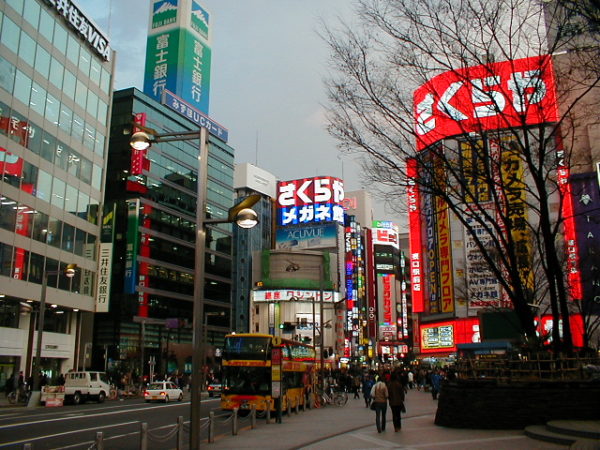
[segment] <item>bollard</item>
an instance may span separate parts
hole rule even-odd
[[[288,417],[290,417],[291,413],[291,399],[288,398],[286,412]]]
[[[214,412],[210,410],[209,414],[209,418],[208,435],[208,440],[209,444],[214,442]]]
[[[266,423],[269,424],[270,424],[271,416],[271,407],[270,403],[266,405]]]
[[[238,433],[238,408],[234,408],[233,410],[232,425],[232,435],[236,436]]]
[[[95,444],[95,448],[98,450],[102,450],[104,449],[103,440],[103,432],[97,432],[96,435]]]
[[[252,404],[251,409],[251,418],[250,423],[251,421],[251,429],[254,429],[256,426],[256,405],[254,404]]]
[[[148,426],[147,423],[141,423],[140,434],[140,450],[147,450],[148,438],[147,434],[147,430]]]
[[[294,404],[295,410],[295,411],[296,416],[299,412],[299,406],[300,400],[298,397],[295,402],[295,406]]]
[[[177,450],[183,450],[184,440],[183,420],[183,416],[178,416],[177,421]]]

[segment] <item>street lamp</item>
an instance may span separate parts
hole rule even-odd
[[[243,228],[251,228],[259,222],[256,212],[250,208],[259,201],[261,196],[257,194],[250,195],[241,202],[229,209],[227,219],[205,219],[206,201],[206,186],[208,178],[208,130],[203,127],[198,130],[166,133],[160,134],[149,128],[136,124],[135,127],[142,130],[134,133],[130,140],[131,147],[136,150],[146,150],[154,143],[190,140],[199,139],[197,191],[195,256],[194,280],[193,327],[191,400],[190,421],[190,450],[200,449],[200,419],[203,341],[204,319],[204,298],[205,250],[206,224],[236,223]]]
[[[63,274],[68,278],[72,278],[74,277],[77,266],[76,264],[68,264],[63,271],[58,270],[48,271],[44,270],[42,277],[42,282],[38,315],[37,322],[37,334],[36,351],[34,363],[34,368],[32,369],[33,379],[33,385],[31,395],[28,403],[28,407],[34,407],[38,405],[41,397],[40,382],[41,360],[41,354],[42,342],[45,314],[46,295],[47,287],[47,281],[49,276],[58,276]]]
[[[224,310],[219,312],[207,312],[204,314],[203,333],[203,341],[204,345],[202,345],[201,350],[201,355],[202,365],[204,365],[206,361],[206,347],[208,339],[207,338],[208,317],[214,317],[221,316],[219,317],[225,316]],[[204,371],[202,371],[202,386],[204,386],[206,380]]]

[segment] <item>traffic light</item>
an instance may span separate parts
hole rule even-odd
[[[293,323],[289,322],[284,322],[279,324],[279,328],[285,333],[290,333],[294,331],[295,330],[295,326]]]

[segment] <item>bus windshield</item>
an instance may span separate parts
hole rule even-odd
[[[228,366],[223,368],[224,372],[223,389],[228,394],[264,395],[271,395],[271,390],[270,384],[271,380],[271,367],[246,367]]]
[[[231,336],[226,337],[223,355],[223,360],[256,360],[265,361],[270,359],[269,349],[270,343],[270,337]]]

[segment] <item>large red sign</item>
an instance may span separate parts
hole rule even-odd
[[[414,159],[407,160],[408,198],[409,232],[410,256],[409,260],[411,284],[413,312],[424,312],[423,275],[421,226],[420,203],[420,196],[418,187],[416,183],[417,173],[417,161]]]
[[[417,149],[420,150],[442,139],[471,132],[479,133],[485,130],[492,130],[558,121],[554,76],[551,57],[547,55],[476,66],[449,71],[434,77],[415,91],[414,96],[415,129],[417,138]]]

